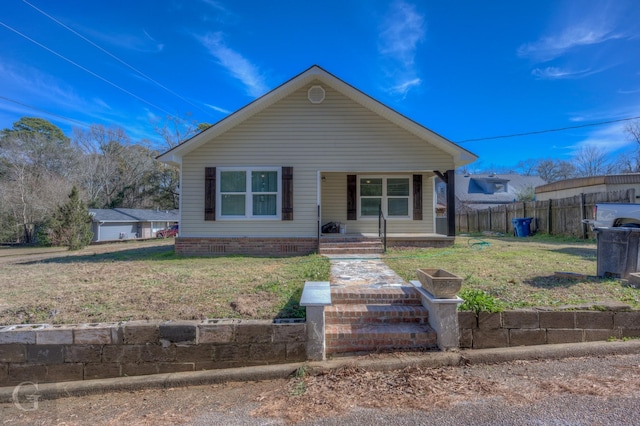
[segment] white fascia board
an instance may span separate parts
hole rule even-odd
[[[178,155],[176,152],[172,151],[157,157],[158,160],[164,163],[176,166],[181,166],[182,162],[182,156]]]

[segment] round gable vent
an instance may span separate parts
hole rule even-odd
[[[311,87],[308,91],[308,98],[310,102],[314,104],[318,104],[323,102],[325,98],[325,91],[323,87],[316,85]]]

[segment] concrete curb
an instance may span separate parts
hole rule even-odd
[[[360,368],[372,371],[388,371],[399,370],[409,367],[433,368],[469,364],[487,364],[519,360],[561,359],[571,357],[620,355],[640,353],[640,339],[624,342],[595,342],[515,347],[511,348],[482,349],[445,352],[428,352],[418,355],[386,355],[379,358],[371,357],[346,357],[328,361],[284,364],[227,369],[176,373],[82,381],[39,384],[36,389],[40,399],[55,399],[70,396],[76,396],[117,391],[130,391],[153,388],[164,388],[212,384],[235,381],[247,381],[270,380],[291,377],[300,367],[305,367],[308,374],[320,374],[347,366],[356,365]],[[33,386],[26,386],[22,389],[15,387],[0,387],[0,403],[11,403],[14,397],[33,393]]]

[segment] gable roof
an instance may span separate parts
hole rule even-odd
[[[339,92],[359,104],[416,136],[446,152],[453,156],[455,168],[470,163],[479,158],[474,154],[383,104],[318,66],[314,65],[305,71],[223,119],[202,132],[185,141],[157,157],[162,162],[179,165],[183,156],[229,130],[282,99],[314,81],[319,81]]]
[[[179,210],[166,210],[138,209],[118,208],[116,209],[88,209],[93,218],[94,222],[173,222],[179,221]]]

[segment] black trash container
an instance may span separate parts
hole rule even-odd
[[[597,239],[597,275],[600,277],[614,277],[627,279],[630,273],[638,272],[640,264],[640,229],[634,228],[614,227],[616,228],[598,228],[594,229]]]

